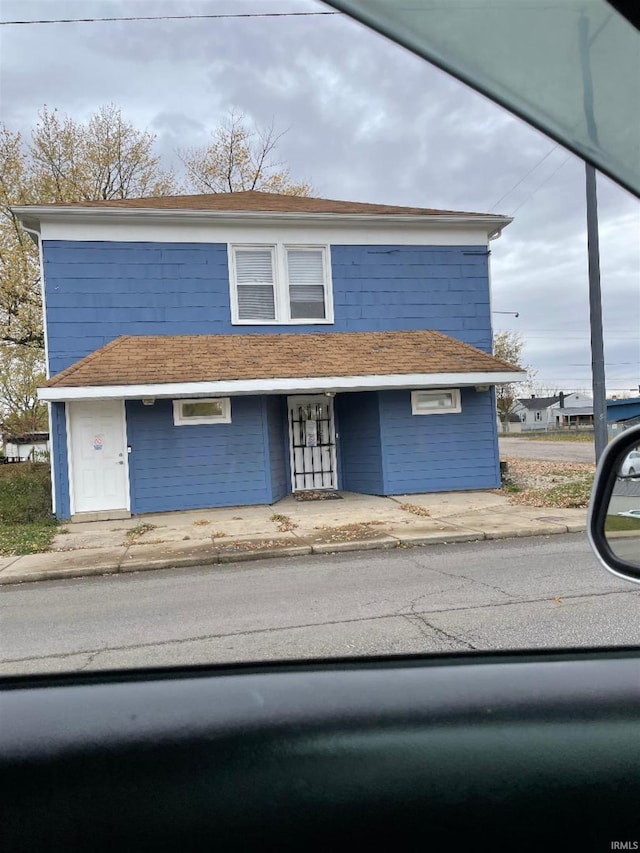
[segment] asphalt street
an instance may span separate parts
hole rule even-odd
[[[0,674],[71,671],[127,667],[319,657],[493,649],[640,644],[640,588],[609,574],[596,563],[583,534],[564,535],[296,558],[219,566],[46,582],[4,587],[0,596]]]
[[[528,459],[571,462],[583,462],[595,464],[595,454],[593,442],[575,441],[556,441],[511,437],[500,437],[499,442],[501,458],[510,457]]]

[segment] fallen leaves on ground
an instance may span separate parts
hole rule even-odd
[[[291,539],[256,539],[252,540],[244,540],[226,543],[222,550],[228,552],[238,552],[255,551],[267,549],[280,548],[293,546],[299,543]]]
[[[314,529],[321,531],[321,540],[329,542],[340,542],[371,538],[380,534],[375,528],[383,522],[359,522],[337,526],[321,526]]]
[[[280,532],[290,532],[297,528],[298,526],[289,516],[275,512],[270,518],[271,521],[276,524]]]
[[[574,463],[513,458],[507,458],[508,468],[503,491],[507,493],[511,502],[516,504],[535,507],[584,508],[588,506],[596,465],[589,463]]]
[[[54,522],[34,522],[21,524],[3,524],[0,528],[0,556],[17,556],[48,551],[51,543],[57,531]]]
[[[334,491],[323,491],[317,490],[315,491],[300,491],[295,493],[295,499],[298,501],[312,501],[333,500],[342,499],[342,495]]]
[[[418,516],[427,517],[431,515],[430,511],[426,508],[415,504],[408,503],[404,503],[400,505],[401,509],[405,511]]]

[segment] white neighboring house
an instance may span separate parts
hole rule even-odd
[[[532,430],[543,430],[593,426],[593,400],[585,394],[578,392],[567,394],[560,392],[557,396],[520,398],[514,405],[513,412],[520,419],[523,431]]]
[[[513,412],[508,415],[506,428],[503,420],[498,413],[497,418],[497,428],[499,434],[517,434],[522,432],[522,422],[519,416]]]
[[[48,457],[50,450],[49,432],[35,432],[21,435],[5,435],[3,438],[3,446],[5,458],[11,461],[41,461]]]

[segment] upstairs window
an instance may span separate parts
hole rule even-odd
[[[329,253],[327,246],[305,246],[277,244],[273,245],[230,246],[230,274],[232,303],[232,322],[236,324],[266,324],[333,323]]]
[[[238,320],[243,321],[272,321],[276,319],[274,279],[274,248],[258,249],[246,249],[235,250],[235,264]]]

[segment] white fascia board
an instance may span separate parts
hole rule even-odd
[[[169,226],[199,225],[226,226],[310,225],[346,228],[362,225],[371,226],[375,224],[389,228],[395,226],[418,226],[430,231],[466,227],[485,234],[489,238],[495,238],[513,220],[509,217],[490,214],[388,214],[296,213],[292,212],[168,210],[152,209],[88,208],[79,207],[52,208],[44,206],[12,206],[12,210],[21,222],[34,230],[43,230],[43,239],[64,239],[60,236],[63,225],[71,231],[76,226],[91,226],[95,228],[116,223],[125,223],[129,225],[162,224]]]
[[[488,372],[480,373],[401,374],[364,376],[320,377],[238,380],[204,382],[157,383],[153,384],[73,387],[47,387],[38,389],[38,399],[51,402],[58,401],[117,399],[166,398],[208,396],[224,396],[296,393],[349,392],[371,390],[413,389],[447,387],[462,387],[492,385],[523,381],[525,374],[520,372]]]

